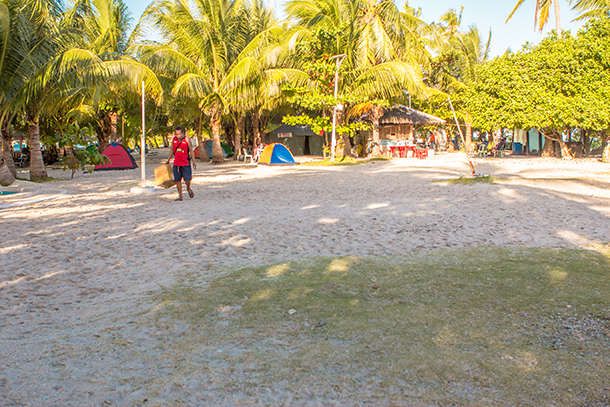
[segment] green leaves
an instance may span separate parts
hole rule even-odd
[[[477,68],[476,79],[468,84],[467,90],[460,95],[473,117],[474,125],[484,131],[502,127],[513,127],[547,129],[561,131],[568,127],[582,127],[597,130],[610,128],[610,110],[606,102],[610,93],[610,21],[606,19],[593,20],[579,32],[576,38],[567,35],[561,41],[555,34],[545,38],[538,46],[527,48],[516,54],[507,54]]]

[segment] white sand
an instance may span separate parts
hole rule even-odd
[[[195,198],[175,203],[176,189],[160,191],[152,195],[131,195],[128,188],[138,185],[139,170],[79,174],[71,181],[44,184],[36,187],[68,189],[68,194],[53,200],[0,211],[0,405],[139,405],[147,398],[150,405],[164,405],[176,400],[189,404],[182,387],[173,383],[151,390],[146,384],[172,372],[172,366],[182,363],[163,356],[163,343],[172,337],[159,337],[139,324],[155,306],[146,294],[192,275],[209,280],[228,266],[258,264],[311,256],[374,255],[401,255],[416,251],[481,245],[494,246],[594,247],[610,241],[610,166],[593,160],[519,159],[476,160],[477,171],[499,177],[499,184],[468,186],[434,182],[469,174],[468,166],[462,154],[451,154],[428,160],[405,159],[344,167],[261,167],[233,163],[221,166],[200,163],[194,179]],[[204,398],[211,404],[231,405],[259,400],[211,389]],[[163,151],[149,157],[148,168],[152,182],[152,169],[163,160]],[[273,404],[276,396],[267,392],[262,404]],[[50,176],[68,178],[70,174],[50,170]],[[29,188],[32,184],[21,180],[16,186]]]

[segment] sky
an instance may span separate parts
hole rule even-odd
[[[475,23],[485,38],[491,27],[492,32],[491,57],[501,55],[509,48],[516,52],[527,42],[537,44],[551,30],[555,28],[555,17],[552,12],[543,34],[534,29],[534,12],[535,0],[526,0],[510,21],[505,24],[506,19],[518,1],[515,0],[409,0],[409,6],[417,8],[422,8],[422,19],[429,23],[435,21],[449,9],[454,8],[459,11],[462,5],[464,8],[462,22],[464,27]],[[566,0],[560,0],[562,30],[571,30],[574,36],[583,23],[571,21],[577,17]],[[131,11],[135,20],[137,21],[151,0],[125,0]],[[282,0],[265,0],[276,9],[278,17],[284,17]],[[395,0],[402,10],[406,0]]]

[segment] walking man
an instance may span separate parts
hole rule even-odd
[[[166,162],[168,165],[173,156],[174,157],[173,168],[173,174],[174,180],[177,184],[177,188],[179,196],[176,201],[183,201],[182,184],[181,180],[184,180],[190,198],[194,198],[194,194],[191,188],[192,173],[191,168],[191,161],[192,163],[193,169],[196,169],[196,164],[194,160],[194,155],[191,141],[184,131],[181,127],[176,127],[170,151],[170,154]]]

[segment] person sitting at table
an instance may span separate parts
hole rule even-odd
[[[488,143],[486,139],[482,138],[481,138],[477,144],[477,149],[480,150],[481,150],[481,146],[484,146],[485,149],[487,149]]]
[[[503,136],[498,143],[490,150],[491,155],[492,154],[505,148],[506,144],[506,140]]]

